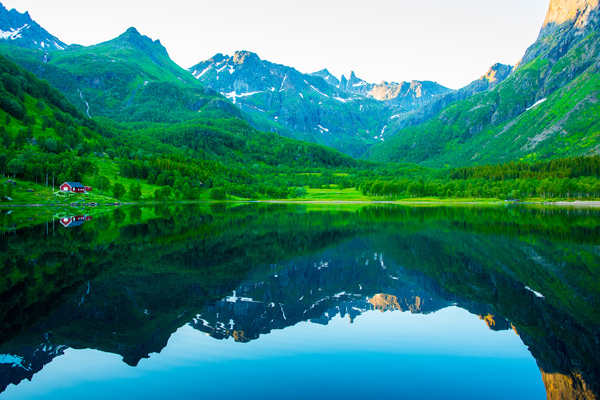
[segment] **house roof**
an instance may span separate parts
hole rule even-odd
[[[78,182],[64,182],[67,184],[71,187],[74,188],[85,188],[85,186]]]
[[[72,221],[72,222],[64,226],[67,227],[69,227],[68,228],[81,226],[86,221]]]

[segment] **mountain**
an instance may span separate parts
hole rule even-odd
[[[332,86],[339,87],[340,85],[340,80],[329,72],[328,69],[324,69],[322,70],[321,70],[311,74],[311,75],[320,77],[324,79],[328,84]]]
[[[312,74],[323,78],[331,85],[335,86],[348,93],[361,95],[381,101],[389,101],[388,105],[400,107],[398,111],[411,110],[418,108],[428,103],[436,96],[451,92],[451,90],[435,82],[425,81],[416,81],[399,83],[382,81],[380,84],[375,84],[369,83],[357,77],[352,70],[349,80],[343,75],[340,80],[332,76],[326,69]]]
[[[408,112],[395,114],[390,122],[388,126],[388,132],[392,132],[410,126],[420,124],[427,121],[436,115],[444,108],[455,102],[467,99],[474,95],[491,89],[506,79],[513,72],[513,67],[499,63],[494,65],[482,76],[461,89],[440,94],[418,108]]]
[[[244,120],[236,116],[241,112],[221,95],[207,91],[204,105],[199,112],[182,109],[182,94],[204,91],[201,86],[193,91],[176,83],[161,82],[146,96],[154,102],[163,102],[163,106],[145,105],[137,95],[131,106],[124,108],[124,112],[136,109],[155,113],[153,118],[144,118],[138,123],[115,122],[104,118],[91,118],[87,115],[72,105],[64,95],[30,72],[0,55],[0,172],[42,187],[35,187],[35,202],[53,202],[62,200],[51,194],[54,178],[58,181],[81,182],[90,186],[100,187],[99,195],[110,194],[109,188],[119,187],[104,174],[120,175],[119,184],[128,185],[131,198],[133,185],[143,178],[146,192],[135,196],[155,197],[166,185],[175,192],[175,196],[193,200],[209,196],[210,188],[227,195],[254,198],[260,196],[284,198],[306,194],[306,189],[294,190],[305,185],[306,175],[298,183],[279,178],[281,171],[351,168],[359,164],[356,160],[333,149],[255,130]],[[0,201],[22,202],[22,190],[13,193],[11,186],[0,185]],[[173,122],[157,122],[167,114]],[[170,109],[169,96],[174,96],[174,106]],[[127,41],[120,44],[128,49],[132,44]],[[123,113],[116,117],[128,117]],[[192,78],[195,85],[201,85]]]
[[[552,0],[546,19],[537,40],[526,52],[522,60],[506,80],[486,91],[445,107],[432,118],[416,126],[399,125],[395,130],[390,131],[385,143],[375,146],[369,156],[372,160],[389,161],[410,161],[432,166],[496,163],[518,159],[542,159],[600,153],[600,105],[598,98],[600,91],[600,29],[598,0]]]
[[[220,54],[199,63],[189,69],[195,77],[205,85],[226,96],[243,111],[251,115],[255,123],[261,128],[276,131],[283,135],[327,145],[354,156],[360,156],[370,144],[375,143],[374,136],[379,135],[390,112],[387,106],[379,102],[360,95],[350,93],[329,84],[323,77],[301,73],[293,68],[269,62],[248,51],[238,51],[232,57]]]
[[[269,62],[250,52],[238,51],[232,57],[219,54],[190,68],[193,75],[207,86],[228,97],[242,110],[252,116],[256,124],[264,129],[271,129],[288,136],[334,147],[355,157],[362,156],[369,147],[384,139],[385,129],[393,115],[417,109],[439,96],[452,91],[434,82],[414,82],[372,84],[360,79],[352,72],[348,81],[343,75],[340,81],[326,69],[310,74],[303,74],[293,68]]]
[[[413,162],[436,167],[505,162],[521,158],[542,159],[600,153],[597,92],[600,84],[598,74],[598,0],[552,0],[546,20],[536,43],[530,47],[516,68],[496,63],[484,76],[459,90],[452,91],[434,82],[423,81],[371,84],[352,74],[339,80],[326,69],[312,74],[303,74],[293,68],[263,60],[253,53],[241,50],[232,56],[218,54],[186,71],[173,62],[160,42],[142,35],[133,28],[113,40],[89,47],[73,45],[64,50],[47,52],[16,39],[0,45],[0,51],[62,91],[70,102],[91,117],[102,116],[121,122],[158,123],[177,123],[198,119],[205,120],[228,118],[244,119],[257,129],[333,147],[349,155],[379,161]],[[28,15],[4,10],[4,19],[15,26],[30,19]]]
[[[64,93],[71,102],[76,105],[89,116],[101,116],[124,122],[178,122],[201,117],[205,118],[226,116],[239,118],[240,112],[221,96],[206,88],[170,59],[167,51],[159,41],[140,34],[135,28],[129,28],[125,33],[112,40],[92,46],[71,46],[64,51],[47,54],[38,50],[22,49],[11,47],[0,47],[12,59],[41,78],[45,79]]]
[[[30,16],[27,12],[22,14],[14,9],[8,11],[0,2],[0,41],[26,48],[36,49],[44,51],[63,50],[68,46],[43,28],[36,22],[32,20]]]

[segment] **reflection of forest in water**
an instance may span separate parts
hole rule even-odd
[[[187,323],[216,338],[231,338],[244,342],[306,320],[325,324],[338,313],[353,319],[369,309],[402,310],[426,314],[454,304],[480,316],[493,329],[514,329],[531,351],[541,369],[549,398],[598,398],[599,388],[599,325],[600,213],[596,210],[531,207],[435,207],[271,205],[234,205],[115,208],[74,228],[64,228],[51,221],[18,230],[6,231],[0,238],[1,253],[0,304],[0,354],[4,354],[0,372],[3,387],[31,377],[66,348],[91,348],[122,355],[125,362],[135,366],[140,359],[163,349],[172,333]],[[0,226],[16,226],[17,214],[0,213]]]

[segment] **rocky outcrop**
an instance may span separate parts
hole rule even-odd
[[[311,75],[320,77],[324,79],[328,84],[332,86],[339,87],[340,85],[340,80],[329,72],[326,68],[322,70],[311,74]]]
[[[565,30],[564,24],[570,25],[570,28],[575,28],[582,33],[589,29],[597,29],[598,19],[598,12],[599,0],[552,0],[540,34],[540,39],[552,35],[558,29]],[[562,24],[564,28],[560,28]]]
[[[153,40],[144,35],[141,35],[135,27],[130,27],[126,32],[111,41],[107,42],[108,45],[112,45],[115,50],[130,49],[135,49],[141,51],[152,58],[153,61],[161,66],[166,67],[166,63],[159,60],[158,56],[169,58],[168,53],[165,47],[161,44],[160,40]]]

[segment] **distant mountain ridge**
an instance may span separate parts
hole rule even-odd
[[[380,101],[395,100],[392,104],[401,106],[406,109],[414,109],[430,101],[432,97],[453,91],[435,82],[427,81],[420,81],[404,82],[400,83],[383,81],[378,84],[369,83],[357,77],[353,70],[348,80],[343,74],[340,81],[326,69],[310,74],[321,77],[329,84],[349,93],[370,97]]]
[[[238,107],[252,116],[255,124],[264,129],[269,129],[299,139],[329,145],[356,157],[361,155],[376,139],[385,124],[385,117],[391,113],[387,106],[377,101],[358,94],[349,93],[329,84],[321,77],[302,73],[291,67],[273,63],[261,59],[254,53],[246,51],[238,51],[232,57],[219,54],[188,69],[203,84],[227,97]]]
[[[36,22],[31,19],[30,15],[26,12],[22,14],[14,9],[8,11],[0,2],[0,40],[15,45],[22,47],[46,51],[63,50],[69,46],[57,38],[49,33]]]
[[[204,84],[226,96],[242,110],[254,116],[256,122],[265,129],[273,129],[282,134],[334,147],[352,156],[359,157],[374,143],[385,140],[385,128],[393,115],[419,108],[441,95],[452,91],[434,82],[405,82],[400,84],[383,82],[377,86],[360,79],[352,72],[348,81],[343,75],[340,81],[326,69],[310,74],[304,74],[291,67],[271,63],[248,51],[238,51],[232,57],[219,54],[192,67],[188,70]]]

